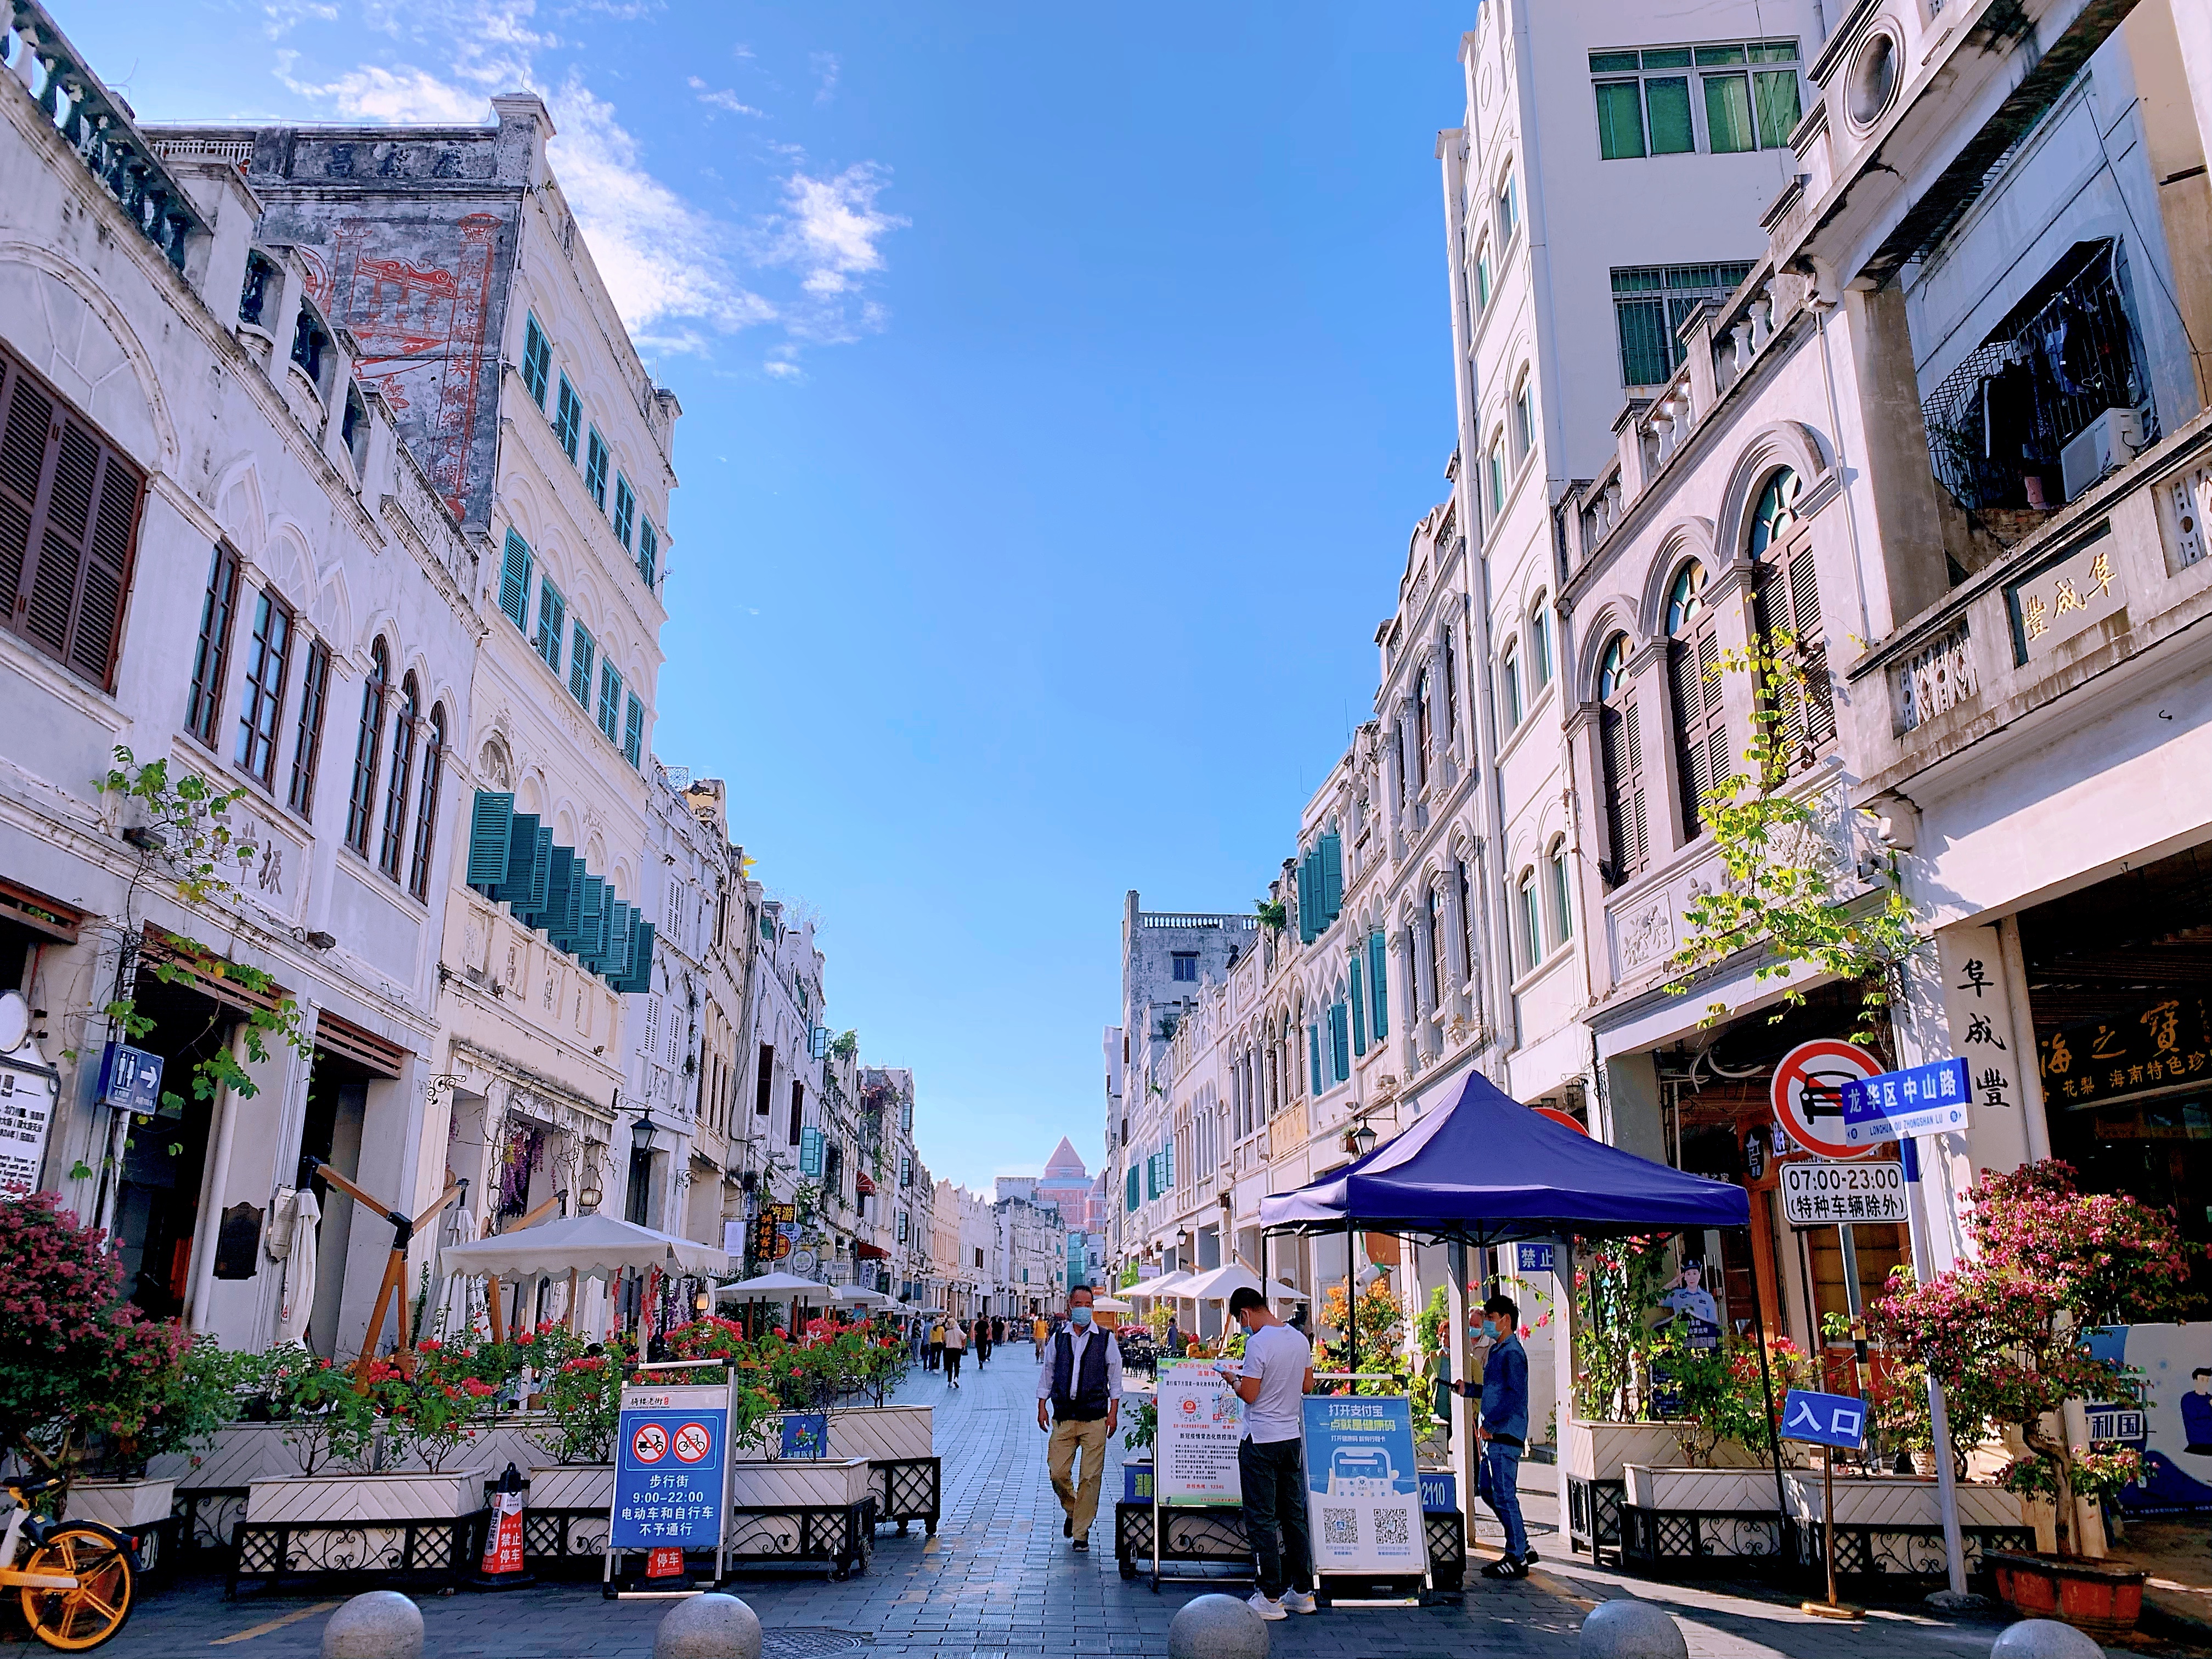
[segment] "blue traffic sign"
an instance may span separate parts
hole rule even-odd
[[[717,1549],[720,1545],[725,1492],[729,1395],[726,1389],[681,1388],[628,1390],[618,1416],[616,1474],[610,1543],[617,1550],[678,1548],[697,1551]]]
[[[1551,1273],[1554,1271],[1555,1245],[1549,1243],[1521,1243],[1516,1248],[1517,1269],[1521,1273]]]
[[[99,1087],[100,1103],[115,1109],[150,1115],[159,1110],[164,1065],[162,1057],[120,1042],[110,1042],[103,1051]]]
[[[1859,1449],[1864,1440],[1866,1403],[1856,1397],[1790,1389],[1785,1398],[1781,1437],[1848,1449]]]
[[[1954,1058],[1866,1077],[1843,1084],[1840,1091],[1843,1138],[1848,1146],[1861,1146],[1966,1128],[1971,1091],[1967,1061]]]

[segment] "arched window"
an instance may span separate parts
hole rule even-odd
[[[1431,675],[1425,665],[1417,677],[1414,696],[1414,787],[1417,792],[1427,785],[1431,732]]]
[[[1517,729],[1522,716],[1521,678],[1516,642],[1509,638],[1501,656],[1499,668],[1499,705],[1502,734],[1508,734]]]
[[[1686,841],[1702,833],[1704,795],[1732,773],[1723,719],[1717,618],[1703,599],[1707,574],[1702,564],[1694,559],[1685,561],[1669,588],[1665,619],[1672,699],[1672,721],[1679,764],[1682,832]]]
[[[1516,885],[1516,918],[1523,972],[1533,971],[1543,960],[1545,954],[1537,876],[1533,866],[1523,870]]]
[[[402,851],[405,840],[405,816],[410,785],[419,715],[419,694],[414,676],[410,672],[403,678],[400,704],[394,726],[390,772],[386,786],[383,830],[380,847],[379,868],[394,881],[399,880]]]
[[[1513,460],[1516,467],[1527,459],[1533,451],[1535,440],[1533,384],[1525,374],[1516,389],[1512,407],[1511,436]]]
[[[1782,468],[1767,478],[1754,503],[1748,550],[1753,568],[1753,626],[1778,663],[1778,678],[1775,690],[1782,719],[1774,733],[1790,769],[1810,765],[1838,735],[1827,665],[1814,552],[1809,537],[1796,534],[1800,479],[1792,469]]]
[[[380,636],[372,644],[370,669],[364,682],[345,835],[346,844],[366,859],[368,854],[376,784],[381,757],[383,721],[389,688],[389,653],[385,641]]]
[[[410,891],[419,900],[428,899],[447,734],[447,716],[442,704],[434,705],[429,719],[428,734],[424,754],[422,782],[416,805],[409,883]]]
[[[1443,1006],[1449,979],[1448,931],[1444,924],[1439,892],[1432,883],[1427,887],[1425,901],[1426,927],[1431,951],[1431,1012],[1440,1012]]]
[[[1455,872],[1462,932],[1462,959],[1471,984],[1474,976],[1475,961],[1471,872],[1466,861],[1462,860],[1455,862]]]
[[[1547,594],[1540,594],[1530,613],[1528,626],[1530,674],[1530,686],[1532,692],[1548,684],[1553,673],[1550,602]]]
[[[1547,865],[1553,914],[1553,939],[1555,944],[1563,944],[1572,936],[1572,908],[1566,843],[1564,836],[1553,840],[1547,853]]]
[[[1444,704],[1443,735],[1446,744],[1449,746],[1456,740],[1458,722],[1457,675],[1452,630],[1446,629],[1442,643]]]
[[[1624,633],[1610,640],[1602,655],[1598,675],[1600,757],[1606,797],[1609,858],[1608,879],[1617,885],[1645,867],[1649,855],[1644,785],[1641,772],[1640,712],[1628,671],[1629,641]]]

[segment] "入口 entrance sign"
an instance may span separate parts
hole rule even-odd
[[[1847,1084],[1863,1081],[1881,1073],[1880,1062],[1864,1048],[1842,1040],[1821,1039],[1802,1043],[1790,1051],[1777,1066],[1771,1085],[1771,1101],[1778,1122],[1793,1140],[1818,1157],[1833,1159],[1861,1158],[1874,1150],[1876,1142],[1855,1143],[1846,1138],[1842,1090]]]
[[[1902,1164],[1889,1162],[1848,1164],[1823,1162],[1784,1164],[1778,1169],[1784,1218],[1790,1224],[1802,1227],[1866,1223],[1907,1224],[1909,1217]]]
[[[1842,1086],[1844,1138],[1856,1147],[1913,1137],[1965,1129],[1972,1088],[1967,1061],[1955,1058],[1875,1075]]]
[[[1788,1390],[1784,1404],[1781,1437],[1845,1449],[1856,1449],[1863,1443],[1866,1403],[1856,1397],[1794,1389]]]

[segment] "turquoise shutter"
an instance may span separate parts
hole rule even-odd
[[[582,880],[582,896],[572,949],[580,959],[589,962],[605,949],[609,894],[603,878],[586,874]]]
[[[473,799],[466,878],[467,884],[487,890],[505,878],[509,832],[514,796],[510,793],[477,791]]]
[[[1310,944],[1314,939],[1313,917],[1316,908],[1311,878],[1313,864],[1310,854],[1302,852],[1298,861],[1297,882],[1299,936],[1302,944]]]
[[[510,528],[506,538],[501,592],[501,608],[519,629],[526,629],[526,614],[532,559],[531,550],[518,532]]]
[[[1364,1055],[1367,1048],[1365,1005],[1362,984],[1363,967],[1359,954],[1355,951],[1350,961],[1350,1005],[1352,1049],[1355,1054]]]
[[[1334,921],[1341,909],[1343,886],[1341,866],[1340,837],[1335,831],[1328,831],[1321,837],[1319,847],[1322,893],[1322,927]]]
[[[1378,930],[1370,933],[1368,944],[1373,1034],[1379,1043],[1388,1034],[1387,983],[1387,942],[1385,934]]]
[[[608,980],[611,985],[628,967],[637,913],[626,902],[616,901],[611,907],[611,919],[606,947],[589,965],[592,970]]]
[[[643,706],[633,693],[627,699],[623,748],[626,760],[633,768],[641,769]]]
[[[1163,1142],[1164,1176],[1164,1188],[1171,1191],[1176,1185],[1175,1169],[1174,1141],[1171,1135]]]
[[[536,815],[518,813],[512,815],[504,866],[500,880],[491,890],[489,896],[522,908],[529,894],[539,820]]]
[[[1336,1082],[1346,1081],[1350,1073],[1346,1006],[1339,1001],[1330,1008],[1331,1049],[1334,1078]]]
[[[1125,1207],[1127,1212],[1133,1212],[1139,1206],[1139,1171],[1132,1166],[1127,1172]]]
[[[566,915],[568,899],[574,872],[575,859],[573,849],[564,845],[549,844],[548,874],[544,892],[529,920],[533,927],[551,933],[557,920]]]
[[[639,920],[635,921],[630,943],[628,961],[621,976],[611,987],[617,993],[625,994],[641,994],[648,991],[656,930],[653,923]]]
[[[1317,1023],[1310,1023],[1308,1028],[1308,1044],[1313,1094],[1317,1096],[1322,1092],[1323,1087],[1322,1067],[1320,1028]]]
[[[656,587],[658,580],[658,533],[650,518],[641,518],[637,566],[641,578],[647,589]]]

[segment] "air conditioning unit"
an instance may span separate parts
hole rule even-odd
[[[2110,471],[2128,463],[2142,446],[2142,421],[2137,410],[2128,408],[2109,408],[2096,416],[2087,428],[2062,447],[2060,459],[2064,498],[2070,502]]]

